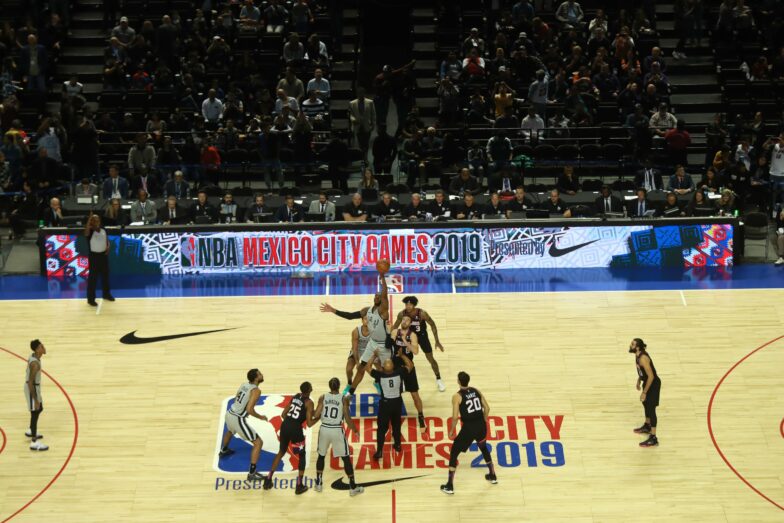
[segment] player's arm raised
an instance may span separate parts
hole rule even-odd
[[[379,311],[383,317],[387,317],[389,309],[388,290],[387,282],[384,274],[379,274],[379,279],[381,290],[381,304],[379,307]]]
[[[252,390],[246,408],[246,413],[250,416],[257,418],[263,421],[267,421],[268,419],[266,416],[260,415],[255,411],[255,407],[257,403],[260,396],[260,389],[256,388],[257,389]]]
[[[37,410],[40,408],[40,403],[39,399],[37,395],[35,384],[35,377],[40,369],[40,364],[34,361],[30,365],[30,370],[29,377],[27,385],[30,393],[30,397],[33,399],[34,405],[34,409]]]
[[[358,433],[358,427],[352,419],[350,415],[350,401],[351,401],[349,396],[345,396],[343,399],[344,406],[343,411],[344,420],[352,432]]]
[[[452,397],[452,420],[451,427],[449,430],[449,438],[454,440],[456,433],[459,417],[459,408],[461,400],[461,397],[459,393],[455,393]]]
[[[422,317],[430,327],[435,339],[436,348],[443,352],[444,348],[439,339],[438,330],[434,321],[430,315],[426,311],[422,310]]]
[[[314,405],[312,401],[308,398],[305,403],[306,411],[306,422],[308,427],[311,427],[320,420],[320,410],[318,414],[314,413]]]
[[[339,311],[327,303],[322,303],[318,309],[322,312],[329,313],[333,313],[338,316],[345,319],[360,319],[367,314],[368,306],[360,310],[361,311],[349,312]]]
[[[401,358],[404,364],[404,365],[409,372],[414,368],[414,365],[412,361],[406,356],[405,352],[401,349],[399,349],[397,353],[397,356]]]
[[[400,325],[404,316],[404,311],[400,311],[397,316],[396,320],[392,326],[392,329],[397,329]]]

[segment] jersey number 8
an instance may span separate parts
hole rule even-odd
[[[480,412],[482,411],[482,407],[481,402],[479,398],[473,398],[467,402],[467,412],[470,413]]]

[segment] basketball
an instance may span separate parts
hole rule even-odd
[[[388,259],[381,259],[377,261],[376,266],[377,269],[380,274],[384,274],[388,272],[390,269],[390,263]]]

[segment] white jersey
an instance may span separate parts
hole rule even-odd
[[[249,402],[252,390],[259,388],[258,386],[251,383],[244,383],[239,388],[235,397],[235,399],[229,410],[233,414],[242,417],[247,417],[247,406]]]
[[[378,308],[372,307],[367,312],[368,327],[370,332],[369,337],[375,341],[382,344],[386,342],[387,335],[386,324],[386,318],[381,317]]]
[[[358,339],[358,352],[361,353],[365,349],[370,338],[370,328],[367,336],[363,335],[362,331],[362,327],[361,325],[357,327]]]
[[[41,362],[34,353],[29,356],[26,369],[24,387],[24,391],[27,409],[31,411],[35,410],[35,402],[37,401],[42,405],[41,385],[40,387],[41,379]],[[29,383],[31,376],[30,371],[30,367],[33,362],[37,362],[39,366],[39,369],[33,377],[34,391],[32,394],[29,387]]]
[[[30,379],[30,374],[31,364],[34,362],[38,363],[39,368],[34,377],[34,384],[38,387],[40,387],[41,379],[40,377],[41,373],[41,362],[36,356],[33,352],[28,359],[26,370],[25,380],[25,384],[29,383]]]
[[[344,407],[342,394],[325,393],[323,400],[323,409],[321,417],[322,427],[341,427],[343,419],[343,409]]]
[[[784,147],[778,143],[773,146],[772,150],[770,168],[770,175],[778,177],[784,177]]]

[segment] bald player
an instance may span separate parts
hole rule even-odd
[[[424,309],[418,308],[418,298],[415,296],[407,296],[402,300],[405,305],[405,309],[398,313],[393,329],[397,329],[405,316],[411,318],[411,325],[413,330],[417,335],[419,346],[424,353],[435,375],[438,389],[442,392],[446,389],[445,385],[441,379],[439,366],[433,355],[433,348],[428,336],[427,327],[429,325],[433,333],[436,348],[443,352],[444,348],[440,341],[437,327],[431,316]]]

